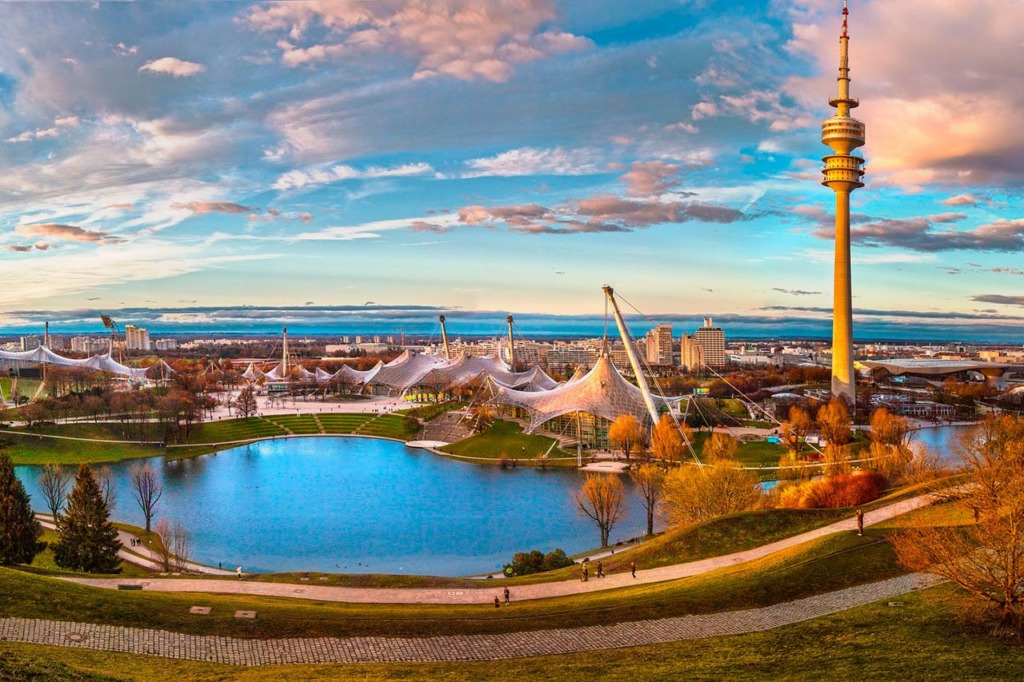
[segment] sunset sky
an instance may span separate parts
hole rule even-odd
[[[820,126],[835,88],[841,1],[591,0],[326,0],[322,2],[60,2],[0,3],[0,325],[17,326],[39,310],[197,307],[263,305],[296,307],[375,304],[580,315],[602,311],[601,284],[610,283],[643,312],[827,319],[831,305],[832,193],[820,185]],[[1024,212],[1020,207],[1024,160],[1024,4],[1016,0],[850,0],[852,92],[863,104],[853,112],[867,124],[866,187],[854,194],[854,305],[860,321],[899,327],[925,317],[934,325],[1020,325],[1024,316]]]

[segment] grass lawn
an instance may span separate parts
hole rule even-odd
[[[235,419],[207,422],[196,425],[192,427],[188,443],[197,444],[237,441],[275,436],[288,435],[284,429],[260,417],[251,417],[244,419]]]
[[[284,428],[296,435],[318,434],[322,432],[313,415],[309,414],[303,415],[274,415],[263,418],[264,420]]]
[[[370,420],[374,416],[371,414],[333,414],[319,414],[320,422],[328,433],[346,434],[351,433],[363,424]]]
[[[47,463],[68,464],[108,462],[129,459],[150,457],[167,453],[161,447],[123,443],[102,443],[83,441],[76,441],[47,438],[29,434],[17,435],[10,433],[1,433],[0,443],[5,443],[4,451],[10,456],[15,464],[43,464]]]
[[[525,461],[536,460],[547,452],[555,440],[544,436],[524,434],[520,426],[513,422],[497,420],[486,431],[441,448],[443,452],[462,457],[491,459],[512,458]],[[575,456],[556,447],[550,452],[550,457],[571,457],[575,467]]]
[[[266,682],[282,679],[307,680],[402,680],[425,679],[444,681],[533,679],[586,680],[662,680],[781,679],[812,682],[820,680],[911,680],[1018,679],[1024,662],[1024,647],[1006,641],[990,639],[957,623],[959,596],[950,587],[939,587],[901,597],[903,608],[895,609],[879,603],[767,632],[568,655],[489,662],[430,664],[297,665],[249,668],[84,650],[0,642],[0,679],[66,680],[91,682],[116,680],[187,679],[201,681],[240,680]]]
[[[419,429],[418,424],[415,429],[407,428],[405,416],[390,414],[383,414],[371,419],[359,426],[355,433],[362,435],[377,436],[402,440],[410,440]]]

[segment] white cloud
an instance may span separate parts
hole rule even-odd
[[[172,57],[166,57],[149,61],[138,69],[139,73],[145,71],[170,75],[176,78],[193,76],[205,71],[205,67],[198,63],[182,60]]]
[[[433,167],[426,163],[419,162],[390,167],[380,167],[372,166],[361,170],[345,164],[323,165],[292,170],[281,175],[272,186],[276,189],[285,190],[322,185],[344,180],[437,175]]]
[[[469,178],[495,176],[502,177],[538,175],[582,175],[597,174],[605,172],[599,165],[601,155],[594,149],[564,149],[560,147],[545,149],[523,147],[504,152],[492,157],[479,158],[466,161],[469,170],[463,173],[462,177]]]

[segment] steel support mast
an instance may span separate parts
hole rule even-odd
[[[617,305],[612,287],[607,285],[602,288],[612,307],[614,317],[626,350],[627,357],[633,370],[645,404],[652,421],[652,425],[656,425],[659,420],[659,414],[652,395],[650,391],[632,344],[627,328]]]

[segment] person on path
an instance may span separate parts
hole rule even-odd
[[[505,604],[508,605],[510,604],[510,591],[508,587],[506,586],[503,591],[504,601]]]
[[[630,566],[632,578],[636,579],[636,566],[635,562],[631,562]]]
[[[603,567],[603,562],[599,560],[597,563],[597,578],[601,578],[605,577]]]
[[[857,509],[856,514],[857,532],[858,536],[863,536],[864,524],[864,513],[862,509]]]
[[[589,577],[589,572],[587,564],[584,564],[582,571],[582,582],[587,582]]]
[[[494,600],[494,607],[496,608],[500,608],[500,604],[499,597],[495,595]]]
[[[239,565],[237,565],[236,569],[238,580],[242,580],[242,567]]]

